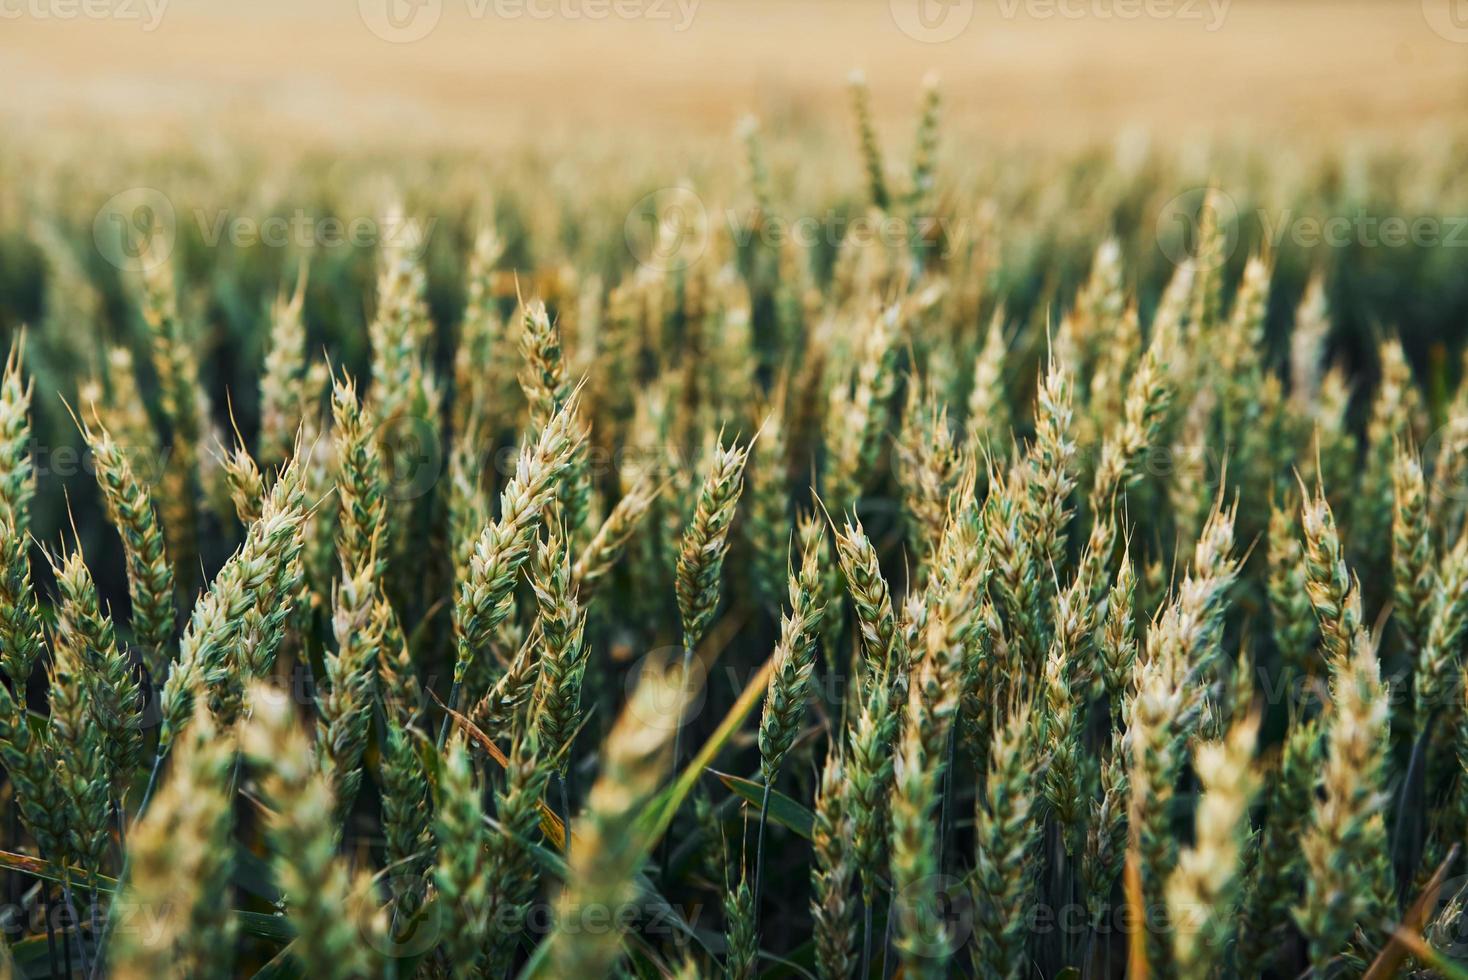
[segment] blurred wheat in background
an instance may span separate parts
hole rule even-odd
[[[727,0],[481,0],[233,7],[207,0],[0,3],[0,351],[0,975],[20,977],[1222,977],[1465,976],[1468,926],[1468,519],[1468,30],[1449,5],[1047,0],[737,3]]]

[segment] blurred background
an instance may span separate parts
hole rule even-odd
[[[725,132],[747,111],[775,120],[848,122],[837,109],[848,70],[862,67],[872,80],[879,117],[907,119],[918,80],[930,70],[940,73],[954,130],[987,140],[1077,144],[1126,132],[1193,140],[1248,134],[1292,144],[1369,136],[1393,139],[1440,136],[1468,107],[1468,20],[1451,0],[841,0],[306,0],[4,0],[0,5],[0,101],[13,139],[31,127],[78,132],[105,125],[135,138],[244,128],[261,138],[483,146],[598,133],[627,140],[672,134],[703,138]]]

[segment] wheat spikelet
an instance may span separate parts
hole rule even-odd
[[[34,466],[31,457],[31,429],[29,416],[34,380],[23,379],[25,335],[23,330],[15,335],[0,378],[0,521],[12,527],[19,536],[25,537],[29,529],[29,504],[36,490]]]
[[[165,544],[165,536],[155,513],[149,490],[136,476],[127,457],[94,412],[94,426],[82,425],[82,433],[95,463],[96,476],[108,517],[122,538],[132,607],[130,623],[134,641],[141,649],[145,664],[154,678],[162,678],[168,663],[175,622],[173,574]]]
[[[367,745],[373,703],[377,661],[384,653],[383,621],[379,612],[373,554],[371,549],[352,566],[344,554],[342,576],[334,590],[332,625],[336,649],[323,652],[324,686],[318,695],[316,733],[321,766],[331,783],[335,823],[339,826],[349,814],[361,783],[361,760]]]
[[[1289,358],[1290,397],[1292,404],[1306,410],[1314,404],[1320,387],[1323,349],[1330,330],[1330,321],[1325,296],[1324,277],[1318,272],[1311,276],[1304,293],[1296,309],[1294,328],[1290,335]]]
[[[543,301],[525,303],[520,341],[522,360],[520,382],[530,409],[530,424],[534,430],[544,429],[573,395],[573,388],[566,375],[560,328],[550,320]],[[590,489],[583,455],[579,447],[573,448],[569,465],[562,475],[558,498],[565,511],[565,526],[574,531],[579,530],[585,522],[590,500]]]
[[[1197,243],[1193,259],[1194,271],[1189,312],[1190,328],[1199,340],[1207,340],[1219,323],[1221,312],[1222,269],[1226,255],[1228,230],[1219,223],[1221,190],[1210,182],[1198,214]]]
[[[1436,576],[1434,592],[1428,607],[1424,641],[1420,649],[1413,679],[1415,702],[1418,716],[1423,722],[1436,711],[1453,703],[1456,693],[1452,687],[1456,679],[1459,645],[1468,616],[1468,539],[1461,539],[1443,559],[1440,575]]]
[[[633,880],[650,844],[635,828],[635,817],[656,790],[667,766],[672,732],[679,725],[688,694],[681,672],[647,668],[604,744],[601,772],[573,829],[579,840],[568,861],[568,880],[556,904],[557,927],[549,939],[549,975],[566,977],[599,975],[616,963],[620,929],[586,930],[587,916],[612,912],[611,920],[636,895]]]
[[[235,448],[226,455],[220,455],[217,464],[223,472],[229,495],[236,516],[242,524],[248,525],[259,518],[265,495],[265,480],[257,464],[242,441],[237,441]]]
[[[537,299],[524,304],[520,342],[522,361],[520,384],[530,408],[531,425],[538,429],[544,427],[570,394],[570,384],[566,377],[559,329],[550,320],[544,303]]]
[[[860,72],[852,72],[849,83],[861,153],[866,170],[869,192],[873,203],[878,209],[886,210],[890,204],[881,153],[872,116],[871,95],[865,76]]]
[[[601,525],[596,534],[577,557],[572,572],[572,578],[578,593],[589,598],[626,548],[646,515],[662,493],[664,486],[655,484],[650,479],[642,478],[623,494]]]
[[[1059,567],[1063,559],[1062,529],[1069,514],[1065,504],[1075,483],[1073,468],[1076,447],[1069,432],[1073,416],[1071,375],[1061,358],[1052,357],[1037,394],[1036,421],[1036,436],[1028,454],[1029,468],[1028,500],[1025,514],[1027,527],[1034,538],[1036,560],[1045,563],[1046,567]]]
[[[983,345],[974,361],[970,392],[967,400],[965,429],[969,451],[976,456],[985,451],[1000,452],[1009,438],[1010,416],[1003,381],[1006,363],[1007,347],[1003,333],[1003,308],[996,310],[990,321]]]
[[[909,200],[910,211],[916,216],[921,217],[927,214],[934,189],[941,107],[941,97],[937,75],[930,71],[922,80],[922,100],[914,142],[914,153]]]
[[[387,562],[374,542],[392,540],[382,471],[383,461],[378,443],[379,435],[371,406],[360,404],[352,378],[346,376],[332,384],[331,407],[334,424],[336,490],[339,503],[338,548],[354,569],[371,554],[379,552],[371,572],[375,578],[384,574]]]
[[[1165,888],[1169,914],[1174,929],[1172,949],[1180,978],[1207,978],[1221,961],[1220,951],[1232,921],[1249,808],[1259,780],[1252,764],[1258,733],[1258,719],[1251,717],[1233,726],[1224,741],[1203,743],[1196,747],[1193,764],[1203,792],[1195,817],[1196,828],[1194,844],[1182,852]]]
[[[505,245],[492,220],[486,220],[475,233],[473,246],[467,258],[464,278],[466,291],[464,312],[454,358],[454,432],[465,433],[472,430],[469,421],[473,414],[481,413],[489,417],[507,416],[511,414],[504,402],[515,386],[507,375],[512,359],[501,356],[506,337],[505,326],[496,306],[492,282],[494,267],[503,254]]]
[[[676,594],[683,633],[683,646],[690,651],[697,646],[713,617],[719,598],[721,574],[728,545],[728,534],[743,486],[742,476],[749,448],[719,446],[715,449],[699,494],[694,514],[683,535],[677,558]]]
[[[507,968],[536,887],[537,869],[529,847],[534,841],[540,817],[539,805],[552,770],[541,750],[537,735],[538,726],[533,719],[521,726],[526,734],[511,747],[503,789],[496,793],[496,813],[499,831],[490,836],[487,847],[487,877],[490,882],[486,918],[491,931],[486,958],[486,970],[494,976]]]
[[[379,600],[374,610],[374,628],[385,637],[378,690],[385,716],[378,773],[385,852],[394,873],[391,879],[394,920],[401,928],[409,928],[423,896],[423,879],[433,862],[432,811],[428,781],[423,777],[423,752],[429,741],[413,726],[422,708],[422,694],[401,632],[385,600]]]
[[[40,612],[33,589],[27,539],[6,521],[0,520],[0,591],[0,666],[17,690],[23,690],[42,647]]]
[[[1110,903],[1111,893],[1122,873],[1127,844],[1127,817],[1129,788],[1126,753],[1113,750],[1107,759],[1100,763],[1100,800],[1092,800],[1082,872],[1082,880],[1087,898],[1087,907],[1094,923],[1101,921]]]
[[[1331,961],[1344,950],[1354,923],[1360,921],[1370,899],[1370,890],[1361,888],[1361,866],[1373,856],[1371,820],[1386,802],[1379,783],[1385,758],[1389,705],[1370,637],[1359,627],[1353,634],[1349,657],[1338,666],[1332,686],[1333,712],[1327,723],[1323,791],[1314,804],[1308,828],[1301,842],[1307,868],[1304,902],[1295,910],[1295,919],[1309,941],[1311,965],[1322,975]]]
[[[478,535],[483,528],[492,522],[491,501],[481,484],[482,450],[485,424],[477,412],[466,417],[464,425],[450,449],[448,457],[448,481],[447,522],[453,572],[456,580],[461,579],[468,567]]]
[[[424,302],[425,274],[407,242],[399,236],[390,236],[380,251],[376,287],[377,307],[367,330],[372,353],[371,379],[374,416],[382,423],[393,422],[407,415],[422,384],[423,370],[418,352],[424,348],[430,324]],[[403,227],[405,215],[400,205],[392,204],[383,216],[383,227]]]
[[[530,700],[535,690],[539,676],[540,662],[535,652],[540,639],[538,620],[536,624],[528,631],[510,661],[506,670],[494,683],[490,689],[476,704],[471,713],[477,724],[484,730],[500,730],[511,724]]]
[[[825,464],[824,494],[829,506],[839,511],[854,507],[874,468],[896,379],[894,365],[895,343],[898,324],[898,308],[893,307],[871,313],[854,378],[848,383],[844,378],[831,388],[825,423],[829,454]]]
[[[945,689],[938,677],[937,657],[924,660],[912,686],[903,735],[898,747],[890,809],[890,853],[893,896],[893,913],[896,917],[894,940],[905,976],[935,978],[945,975],[950,940],[940,918],[935,914],[937,862],[937,828],[933,813],[938,801],[944,759],[929,752],[934,743],[941,749],[947,738],[939,720],[951,717],[953,698],[945,698]],[[927,699],[935,696],[949,707],[928,706]]]
[[[269,333],[259,381],[260,417],[259,456],[267,466],[283,464],[291,452],[295,433],[304,420],[312,393],[307,377],[306,331],[303,316],[308,267],[303,263],[298,274],[294,291],[287,300],[283,291],[275,298],[271,311]]]
[[[481,792],[463,739],[455,737],[447,747],[440,772],[434,830],[438,845],[439,860],[434,873],[435,886],[450,920],[443,946],[454,978],[468,978],[479,974],[488,927],[488,894],[491,888],[486,848],[489,837],[479,800]]]
[[[1136,594],[1137,587],[1135,571],[1129,550],[1124,554],[1106,600],[1104,621],[1099,635],[1096,640],[1100,668],[1099,672],[1113,715],[1120,706],[1139,651],[1135,622]]]
[[[298,933],[292,951],[299,965],[313,976],[341,980],[373,973],[372,941],[382,928],[371,905],[370,882],[353,875],[336,851],[338,828],[334,815],[337,810],[328,779],[317,767],[309,740],[293,716],[291,700],[258,683],[246,692],[252,718],[241,728],[241,750],[265,766],[260,783],[262,795],[273,808],[266,823],[273,854],[271,864]]]
[[[1038,762],[1029,709],[1013,709],[995,733],[984,794],[975,802],[976,865],[972,881],[977,939],[973,967],[982,976],[1013,978],[1023,976],[1027,966],[1024,954],[1025,918],[1033,890],[1033,854],[1038,844],[1040,827],[1036,818],[1037,802],[1029,775]]]
[[[1237,504],[1225,509],[1219,499],[1195,543],[1192,568],[1178,587],[1173,602],[1160,613],[1145,642],[1146,659],[1160,661],[1174,684],[1181,684],[1185,677],[1199,673],[1214,663],[1219,653],[1219,637],[1227,592],[1237,579],[1240,561],[1232,555],[1233,535]]]
[[[1435,584],[1436,557],[1432,539],[1433,529],[1428,516],[1426,486],[1420,462],[1416,455],[1399,446],[1392,467],[1393,500],[1391,534],[1394,603],[1393,612],[1413,647],[1420,650],[1424,646]]]
[[[1137,663],[1136,691],[1129,704],[1125,742],[1130,760],[1128,779],[1131,794],[1128,815],[1129,835],[1141,860],[1143,894],[1148,908],[1163,909],[1163,886],[1174,866],[1177,845],[1170,829],[1169,810],[1175,791],[1182,737],[1181,722],[1188,698],[1170,682],[1164,654],[1159,653]],[[1156,931],[1150,921],[1147,926],[1146,947],[1149,964],[1153,969],[1166,969],[1168,945],[1165,929]]]
[[[1366,457],[1359,481],[1360,492],[1352,511],[1352,525],[1355,530],[1354,547],[1373,568],[1388,568],[1393,502],[1393,472],[1397,442],[1412,440],[1418,407],[1416,389],[1413,383],[1411,370],[1399,340],[1391,337],[1380,345],[1381,377],[1366,425]]]
[[[530,575],[537,605],[537,625],[541,638],[538,673],[533,696],[540,746],[554,762],[554,769],[563,776],[569,763],[573,737],[580,721],[581,687],[589,652],[584,642],[585,609],[579,602],[573,584],[568,544],[562,532],[552,528],[538,546]]]
[[[1218,331],[1216,352],[1220,393],[1219,402],[1220,422],[1226,439],[1236,445],[1247,444],[1247,429],[1256,423],[1261,406],[1260,390],[1263,378],[1258,352],[1265,343],[1264,322],[1269,293],[1272,270],[1265,258],[1252,254],[1247,260],[1228,319]]]
[[[1086,811],[1082,785],[1082,762],[1078,731],[1080,722],[1077,704],[1078,694],[1087,690],[1083,679],[1076,682],[1074,693],[1067,677],[1077,669],[1078,652],[1067,639],[1057,635],[1046,660],[1043,680],[1042,717],[1044,748],[1049,761],[1044,778],[1044,796],[1062,829],[1064,845],[1068,854],[1074,854],[1084,840]]]
[[[465,577],[458,585],[455,613],[459,647],[454,672],[455,682],[462,681],[471,663],[509,613],[513,589],[520,568],[526,560],[542,513],[554,498],[556,485],[582,435],[576,417],[579,401],[574,395],[540,433],[536,445],[522,447],[514,476],[501,495],[501,514],[499,520],[485,527],[477,539]]]
[[[1349,571],[1343,556],[1343,549],[1330,505],[1319,490],[1312,497],[1302,489],[1301,523],[1305,541],[1306,591],[1318,617],[1324,656],[1334,675],[1350,656],[1350,648],[1363,622],[1359,584]]]
[[[172,770],[146,814],[129,833],[130,872],[122,901],[133,908],[150,910],[149,928],[120,928],[109,951],[109,974],[123,980],[155,980],[166,977],[223,978],[231,975],[237,921],[227,905],[234,850],[230,835],[233,813],[225,788],[235,756],[235,742],[230,732],[220,732],[207,712],[200,712],[180,737]]]
[[[961,475],[962,463],[948,419],[946,410],[932,390],[923,385],[915,384],[910,391],[900,433],[894,438],[893,449],[898,462],[897,475],[903,490],[903,503],[910,521],[910,538],[921,569],[926,569],[932,558],[931,550],[941,539],[948,515],[951,496]]]
[[[812,913],[817,966],[823,979],[849,977],[856,968],[855,942],[856,908],[850,897],[856,874],[852,853],[853,822],[849,808],[849,798],[843,763],[837,751],[832,748],[823,767],[815,801],[812,840],[814,852],[812,875]]]
[[[278,646],[286,618],[291,614],[291,590],[286,589],[293,552],[298,554],[305,515],[300,489],[300,464],[294,460],[277,480],[259,520],[249,527],[244,544],[236,551],[195,606],[180,643],[179,658],[171,664],[160,698],[161,722],[159,754],[163,754],[194,711],[195,700],[205,692],[226,697],[237,708],[246,670],[262,677]],[[254,636],[248,648],[235,649],[236,641]],[[248,650],[246,664],[236,658]]]
[[[60,817],[66,829],[61,850],[66,859],[79,865],[93,882],[102,869],[108,842],[111,790],[107,767],[107,744],[99,715],[94,710],[93,677],[86,664],[87,649],[91,640],[101,641],[108,630],[86,607],[96,600],[72,595],[73,589],[91,585],[78,569],[79,553],[74,553],[74,560],[57,570],[69,580],[62,585],[63,603],[61,622],[51,645],[50,702],[47,736],[57,769],[52,777],[60,784],[65,803]]]
[[[1088,502],[1093,514],[1100,515],[1110,507],[1114,493],[1138,479],[1137,464],[1143,453],[1156,442],[1171,404],[1172,390],[1167,366],[1176,338],[1165,325],[1154,333],[1151,343],[1127,384],[1120,425],[1106,436]]]
[[[897,627],[889,589],[878,563],[876,553],[859,520],[853,514],[835,534],[836,552],[855,608],[868,670],[868,678],[890,677],[890,668]]]
[[[738,886],[726,885],[724,908],[726,933],[725,975],[731,980],[753,980],[757,975],[756,961],[758,949],[755,929],[754,898],[745,867],[741,861]]]
[[[140,761],[142,752],[141,695],[130,664],[118,645],[112,620],[100,610],[95,585],[79,548],[68,554],[60,566],[52,563],[62,600],[57,611],[58,645],[79,654],[82,661],[81,691],[86,710],[102,734],[102,751],[110,786],[110,800],[122,804],[130,778]]]
[[[1296,846],[1308,820],[1323,758],[1323,744],[1319,721],[1296,719],[1287,734],[1278,767],[1270,774],[1267,785],[1268,807],[1258,846],[1258,857],[1246,896],[1240,928],[1240,969],[1251,975],[1261,974],[1278,953],[1278,931],[1289,919],[1289,912],[1303,882],[1304,861]]]
[[[1307,587],[1309,574],[1296,517],[1300,510],[1291,502],[1271,504],[1267,538],[1268,579],[1266,585],[1273,634],[1285,665],[1297,677],[1309,677],[1315,669],[1314,658],[1317,634],[1315,615]]]
[[[784,416],[784,386],[783,381],[759,428],[760,437],[754,444],[748,469],[749,496],[748,519],[744,525],[756,572],[753,584],[756,593],[769,610],[778,611],[781,605],[783,588],[786,579],[784,558],[790,526],[790,498],[788,474],[788,449]]]
[[[204,421],[208,416],[204,390],[199,383],[197,362],[177,306],[172,264],[165,262],[147,266],[143,280],[142,312],[151,342],[153,364],[158,377],[163,410],[171,430],[171,441],[163,475],[162,516],[169,552],[179,569],[190,569],[195,555],[198,481],[197,464]]]
[[[824,538],[800,541],[802,546],[800,572],[790,574],[788,588],[790,611],[782,616],[780,638],[772,657],[775,665],[768,684],[758,731],[761,778],[766,785],[772,784],[786,755],[793,744],[804,715],[809,694],[810,679],[815,667],[816,640],[824,610],[820,597],[820,559]]]

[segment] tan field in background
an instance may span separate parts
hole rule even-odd
[[[898,28],[911,12],[882,0],[679,0],[439,0],[434,25],[422,39],[394,44],[368,29],[378,0],[228,3],[198,0],[107,0],[85,0],[117,16],[60,18],[84,0],[0,0],[0,114],[18,137],[35,128],[73,133],[104,120],[136,135],[246,127],[258,137],[288,133],[335,140],[436,141],[494,146],[504,141],[606,134],[626,139],[682,133],[695,140],[727,132],[746,111],[774,121],[847,123],[842,87],[850,68],[867,70],[881,116],[909,118],[919,80],[929,70],[940,72],[952,122],[970,137],[999,141],[1077,142],[1136,132],[1177,139],[1239,136],[1315,143],[1372,136],[1394,139],[1455,129],[1468,107],[1468,35],[1435,0],[1367,3],[1174,0],[984,0],[928,9],[967,19],[953,40],[926,44]],[[641,18],[618,18],[614,2],[645,13]],[[420,6],[437,0],[400,0],[410,15]]]

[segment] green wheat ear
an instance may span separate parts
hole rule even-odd
[[[24,378],[24,353],[26,336],[24,330],[16,332],[0,378],[0,520],[9,525],[23,538],[29,531],[29,504],[36,491],[36,481],[30,446],[31,435],[30,412],[34,380]]]
[[[659,787],[669,763],[673,731],[679,726],[690,693],[680,671],[647,667],[603,745],[601,771],[586,800],[586,807],[571,829],[579,840],[569,856],[566,885],[557,903],[557,927],[549,938],[549,976],[590,976],[602,974],[619,959],[620,930],[586,930],[579,918],[592,908],[621,908],[637,894],[634,879],[651,845],[638,830],[638,815]]]
[[[93,459],[106,513],[122,539],[132,608],[130,624],[135,643],[141,648],[144,662],[156,683],[165,676],[171,653],[175,619],[174,580],[163,531],[148,486],[138,479],[125,452],[95,414],[92,425],[82,425],[82,433]]]
[[[834,746],[827,757],[816,794],[812,830],[813,861],[812,874],[812,914],[817,963],[823,977],[846,977],[856,969],[856,931],[857,909],[852,892],[856,877],[852,840],[854,826],[849,806],[845,769]]]
[[[676,582],[676,597],[682,624],[684,647],[691,650],[698,645],[712,619],[718,603],[724,559],[729,547],[728,534],[743,487],[743,474],[750,447],[719,446],[715,449],[699,493],[693,516],[684,532],[677,559]]]
[[[233,731],[221,731],[207,712],[201,712],[179,738],[170,775],[147,812],[131,829],[128,840],[130,863],[126,900],[159,910],[153,933],[119,928],[109,949],[109,967],[114,975],[131,980],[148,980],[182,970],[192,976],[227,978],[235,969],[233,950],[239,922],[229,907],[229,882],[234,865],[233,808],[226,789],[235,760],[236,742]]]
[[[374,972],[383,924],[370,898],[372,886],[365,872],[353,873],[337,849],[340,830],[336,817],[337,806],[329,777],[318,768],[309,738],[295,718],[292,700],[265,684],[255,684],[244,693],[250,717],[240,731],[240,749],[262,767],[260,790],[273,809],[266,826],[272,849],[271,866],[277,882],[290,904],[292,918],[300,930],[295,954],[302,966],[316,975],[341,980]]]

